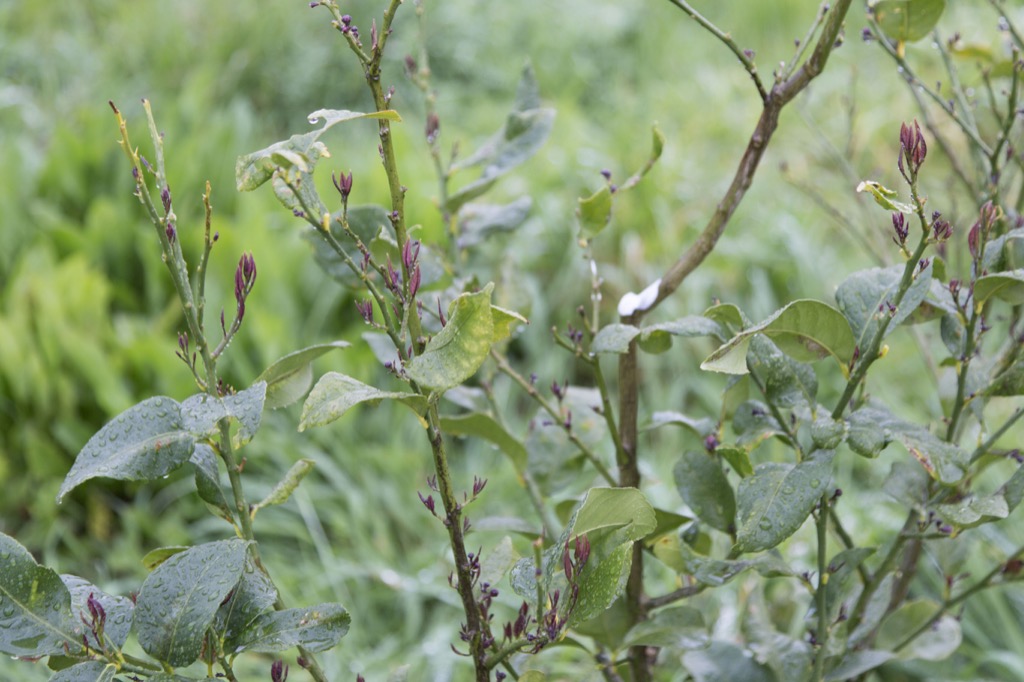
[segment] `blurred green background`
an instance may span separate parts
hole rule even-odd
[[[222,365],[231,384],[244,387],[281,354],[313,343],[346,338],[354,347],[326,357],[317,365],[372,379],[378,373],[350,294],[319,272],[293,218],[265,191],[240,195],[233,190],[235,157],[306,129],[306,115],[317,108],[368,108],[361,72],[321,11],[300,2],[225,3],[88,0],[77,3],[0,2],[0,482],[0,528],[30,548],[41,561],[123,593],[138,587],[145,574],[139,558],[153,547],[223,538],[226,527],[205,515],[185,470],[159,485],[89,483],[57,508],[54,496],[77,451],[107,419],[151,394],[183,398],[194,392],[187,369],[173,357],[180,318],[153,234],[138,204],[107,100],[123,110],[137,144],[146,138],[140,98],[150,98],[163,133],[181,237],[194,264],[201,232],[203,182],[210,179],[219,240],[211,266],[208,308],[231,307],[232,274],[241,251],[253,251],[260,273],[243,328]],[[532,216],[517,233],[481,250],[473,262],[532,323],[512,348],[517,367],[546,385],[555,380],[588,385],[586,371],[552,348],[548,329],[573,321],[575,307],[589,301],[589,273],[575,242],[575,199],[600,187],[602,168],[622,180],[645,160],[655,121],[668,139],[665,155],[650,177],[619,203],[613,225],[595,242],[608,317],[622,292],[641,289],[661,273],[700,230],[729,181],[761,107],[748,77],[724,47],[667,2],[489,3],[427,0],[427,37],[444,143],[468,152],[502,124],[523,64],[533,62],[545,101],[558,110],[554,134],[539,155],[501,182],[499,198],[534,197]],[[448,586],[445,535],[416,499],[429,471],[429,454],[416,424],[382,405],[319,430],[296,435],[297,407],[269,415],[247,452],[250,496],[258,499],[298,457],[311,457],[318,466],[290,503],[260,514],[257,530],[268,564],[292,605],[338,599],[353,613],[353,631],[323,661],[333,679],[383,679],[407,663],[411,680],[449,680],[461,669],[451,650],[460,611]],[[920,114],[891,62],[875,46],[861,42],[862,10],[856,6],[826,74],[786,112],[757,179],[716,252],[659,314],[660,319],[701,312],[716,298],[737,303],[756,320],[797,296],[829,300],[836,285],[853,270],[896,261],[883,213],[853,190],[866,177],[895,187],[898,125]],[[440,235],[435,181],[422,132],[422,97],[402,76],[402,57],[419,52],[419,33],[410,2],[397,19],[386,75],[406,123],[395,128],[411,220]],[[1009,679],[1024,666],[1024,597],[1004,593],[983,596],[955,664],[941,669],[951,679]],[[820,4],[810,0],[694,4],[755,54],[763,79],[791,56]],[[715,417],[724,380],[696,369],[710,348],[695,341],[645,361],[644,386],[644,415],[664,408]],[[878,492],[894,453],[872,463],[846,457],[837,476],[850,495],[850,528],[865,543],[898,527],[903,512]],[[935,389],[910,335],[938,333],[902,330],[893,336],[887,383],[873,387],[885,399],[925,421],[940,414]],[[454,448],[458,477],[491,480],[476,517],[518,516],[532,521],[508,463],[488,447],[467,440]],[[331,168],[355,172],[354,203],[383,202],[387,196],[371,124],[355,123],[330,135]],[[661,507],[679,508],[670,470],[686,436],[661,429],[645,440],[650,497]],[[999,49],[996,14],[983,2],[964,2],[949,10],[939,29]],[[934,152],[926,180],[933,202],[963,234],[976,207],[947,178],[944,159]],[[533,409],[503,382],[495,389],[522,434]],[[43,669],[2,660],[0,680],[47,679]],[[366,33],[381,3],[361,0],[343,5]],[[908,47],[908,58],[941,79],[928,41]],[[575,680],[597,674],[566,654],[549,663]],[[981,531],[991,547],[1020,540],[1021,532],[997,526]],[[934,669],[918,665],[890,679],[936,679]],[[698,605],[735,616],[736,603],[707,597]],[[480,531],[477,542],[487,551],[503,534]],[[977,68],[964,63],[964,81],[977,81]],[[795,540],[791,556],[811,562]],[[270,663],[254,659],[263,676]]]

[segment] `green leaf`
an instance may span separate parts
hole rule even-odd
[[[575,625],[572,633],[590,637],[607,648],[614,650],[620,650],[625,636],[631,625],[628,609],[624,599],[620,598],[611,603],[613,604],[596,616],[582,623]]]
[[[689,651],[682,656],[682,664],[696,682],[730,682],[734,681],[753,682],[777,682],[774,673],[767,667],[757,662],[754,657],[735,644],[715,639],[707,648]]]
[[[654,510],[647,498],[636,488],[592,488],[588,492],[572,526],[572,534],[576,536],[587,535],[592,547],[592,555],[600,556],[600,547],[603,542],[612,545],[632,542],[643,538],[656,528],[656,519]]]
[[[958,528],[969,528],[995,521],[1008,517],[1010,510],[1007,499],[1001,494],[979,497],[968,497],[955,503],[941,504],[935,506],[935,511],[942,519]]]
[[[741,481],[737,493],[739,529],[737,535],[736,550],[746,553],[760,551],[774,547],[797,531],[809,515],[826,489],[831,477],[833,451],[818,451],[800,464],[768,463],[757,466],[753,475]]]
[[[674,530],[680,526],[693,520],[691,517],[662,509],[654,508],[656,524],[655,527],[646,537],[647,540],[659,537]]]
[[[491,347],[494,330],[493,319],[490,302],[494,284],[490,283],[477,293],[459,295],[449,307],[449,317],[447,325],[428,342],[423,353],[410,360],[406,366],[406,374],[421,387],[437,393],[441,393],[460,384],[475,374],[487,357]]]
[[[542,672],[534,670],[527,670],[519,678],[519,682],[546,682],[547,678],[546,674]]]
[[[791,576],[796,574],[794,570],[786,564],[775,550],[750,559],[738,560],[720,560],[698,555],[687,546],[679,545],[684,570],[679,572],[692,575],[694,579],[703,584],[713,587],[722,586],[747,570],[754,570],[763,577]]]
[[[785,432],[776,419],[770,414],[768,406],[758,401],[751,400],[739,405],[734,413],[733,428],[738,437],[737,444],[750,451],[772,436],[784,436]]]
[[[811,439],[816,449],[827,450],[835,450],[846,438],[846,422],[835,420],[823,410],[816,415],[811,425]]]
[[[887,210],[907,214],[914,214],[914,207],[910,204],[905,203],[896,200],[898,193],[874,181],[862,181],[857,188],[858,193],[868,191],[873,197],[876,203]]]
[[[520,556],[515,550],[510,536],[505,535],[496,547],[484,555],[481,566],[480,583],[486,582],[492,585],[497,585],[505,576]]]
[[[644,426],[645,431],[667,425],[679,425],[689,430],[702,439],[714,433],[717,429],[717,423],[712,418],[692,418],[679,412],[667,411],[658,411],[653,414],[649,425]]]
[[[268,506],[281,504],[285,503],[304,478],[315,467],[312,459],[300,459],[293,464],[286,473],[282,480],[278,482],[265,498],[255,505],[251,512],[254,517],[258,510]]]
[[[304,404],[300,421],[299,430],[304,432],[307,428],[326,425],[339,418],[355,405],[366,402],[375,405],[386,398],[400,401],[418,414],[422,414],[426,408],[426,400],[418,394],[405,392],[386,392],[362,383],[351,377],[334,372],[328,372],[318,381]]]
[[[936,661],[946,659],[960,646],[962,635],[957,619],[944,615],[934,626],[925,631],[897,653],[901,660],[918,659]],[[876,641],[882,646],[894,646],[903,641],[907,633],[912,632],[929,620],[940,608],[939,604],[930,600],[920,599],[905,602],[882,622]]]
[[[925,38],[937,24],[942,15],[946,5],[946,0],[881,0],[872,6],[871,10],[883,33],[892,40],[900,42],[914,42]]]
[[[715,454],[721,457],[742,477],[746,477],[752,475],[754,471],[750,458],[749,452],[745,448],[728,446],[720,446],[715,449]]]
[[[1007,482],[1001,489],[1003,495],[1011,512],[1018,506],[1024,497],[1024,467],[1018,467],[1017,469]]]
[[[869,650],[852,651],[846,654],[825,676],[825,682],[846,682],[874,669],[893,659],[895,656],[892,652],[869,649]]]
[[[686,451],[674,467],[674,476],[678,492],[684,501],[703,522],[718,530],[728,533],[734,530],[736,509],[734,492],[723,471],[721,462],[718,458],[699,451]]]
[[[350,614],[338,603],[325,603],[313,607],[287,609],[263,614],[255,619],[241,635],[233,650],[234,654],[246,650],[274,653],[301,646],[313,652],[320,652],[335,646],[348,631],[351,619]]]
[[[266,382],[260,381],[243,391],[221,398],[205,393],[195,394],[181,403],[180,407],[182,427],[198,439],[210,439],[216,437],[219,433],[218,423],[226,417],[238,422],[239,429],[232,439],[233,447],[238,448],[250,441],[260,427],[267,387]]]
[[[168,397],[153,397],[131,407],[106,425],[90,439],[76,458],[75,462],[63,483],[57,497],[58,504],[68,492],[89,479],[100,477],[122,480],[155,480],[175,470],[188,461],[195,444],[195,437],[184,427],[179,404]]]
[[[612,195],[609,185],[606,184],[590,196],[578,199],[577,215],[579,222],[581,236],[585,239],[590,239],[598,234],[607,226],[611,219],[612,203]]]
[[[778,407],[785,408],[800,406],[814,407],[818,386],[817,378],[812,366],[795,360],[781,352],[771,340],[761,336],[755,336],[752,341],[747,356],[747,367],[764,387],[767,400]]]
[[[104,630],[105,637],[117,648],[122,648],[128,638],[132,625],[134,606],[133,602],[127,597],[115,596],[107,594],[83,578],[77,576],[64,574],[60,576],[62,581],[68,589],[71,595],[71,612],[90,619],[90,613],[88,609],[88,600],[90,595],[101,604],[106,614],[106,618]]]
[[[989,298],[995,297],[1014,305],[1024,304],[1024,268],[980,277],[976,280],[974,288],[974,299],[976,308],[980,309]]]
[[[241,577],[231,595],[220,607],[217,612],[214,626],[216,631],[223,634],[225,651],[229,652],[234,651],[252,623],[260,616],[271,609],[277,600],[278,593],[272,581],[263,570],[255,566],[251,557],[247,556]]]
[[[552,130],[555,114],[553,109],[541,108],[538,88],[532,68],[528,65],[523,71],[513,108],[503,127],[473,154],[452,164],[450,169],[452,173],[475,166],[484,165],[484,169],[479,179],[468,184],[449,196],[444,208],[448,213],[455,213],[466,203],[487,192],[499,178],[534,155],[546,141]]]
[[[295,167],[303,173],[311,173],[315,162],[326,154],[326,148],[319,140],[323,133],[338,123],[362,118],[381,119],[398,122],[402,118],[394,111],[363,113],[340,110],[319,110],[309,115],[308,121],[315,125],[322,118],[325,123],[320,129],[303,134],[298,134],[253,153],[239,157],[236,163],[236,185],[238,191],[252,191],[270,179],[274,171],[280,167]]]
[[[39,657],[48,655],[77,654],[82,650],[81,639],[82,624],[72,612],[70,591],[55,571],[37,564],[31,554],[10,536],[0,533],[0,653],[18,657]]]
[[[1019,360],[1001,374],[992,379],[991,383],[984,389],[983,395],[990,396],[1013,396],[1024,395],[1024,360]]]
[[[843,606],[852,607],[851,599],[859,595],[860,584],[856,584],[856,588],[851,588],[851,580],[856,576],[858,567],[877,550],[863,546],[842,551],[832,557],[828,564],[829,577],[826,587],[826,609],[830,622],[834,622],[839,616]],[[809,622],[814,620],[816,611],[812,608],[807,617]]]
[[[701,364],[702,369],[743,375],[748,372],[746,359],[751,337],[759,333],[768,336],[781,351],[800,362],[811,362],[831,355],[843,366],[848,365],[852,357],[855,343],[850,327],[840,312],[819,301],[805,299],[792,302],[759,324],[745,329],[719,348]]]
[[[722,303],[711,307],[704,311],[703,316],[719,324],[724,328],[731,328],[739,331],[751,323],[739,308],[733,304]]]
[[[266,383],[266,396],[264,406],[269,409],[276,409],[290,405],[302,398],[309,390],[313,382],[312,361],[324,354],[335,349],[349,347],[349,343],[341,340],[307,347],[282,357],[261,373],[256,381]]]
[[[752,339],[751,335],[741,333],[733,339],[720,347],[703,361],[699,367],[703,370],[736,375],[740,375],[749,373],[746,362],[747,353]]]
[[[590,347],[590,353],[614,353],[623,354],[627,352],[630,344],[641,332],[639,328],[632,325],[614,323],[606,326],[599,330],[592,340]]]
[[[593,555],[584,569],[579,581],[579,599],[569,618],[569,628],[588,621],[605,611],[624,592],[632,561],[632,543],[624,543],[618,545],[594,567]]]
[[[845,315],[861,348],[865,347],[876,334],[882,320],[889,320],[885,335],[891,333],[901,323],[908,321],[929,294],[932,278],[932,268],[930,263],[928,268],[917,275],[894,314],[890,315],[887,304],[895,299],[904,271],[903,264],[884,268],[873,268],[855,272],[840,284],[835,295],[839,310]]]
[[[1007,265],[1014,262],[1013,255],[1014,247],[1020,244],[1019,240],[1024,240],[1024,228],[1017,228],[990,240],[986,243],[983,258],[983,270],[992,273],[1004,270]]]
[[[857,452],[861,439],[872,441],[870,452],[876,454],[886,442],[896,441],[902,444],[918,461],[933,478],[944,484],[955,484],[964,477],[970,455],[959,447],[940,439],[923,426],[901,420],[887,410],[876,407],[864,407],[851,414],[848,420],[850,428],[848,437],[850,446]],[[875,449],[881,439],[882,446]]]
[[[459,229],[457,244],[460,249],[465,249],[478,244],[496,234],[510,232],[516,229],[526,220],[533,203],[530,197],[524,196],[508,204],[500,205],[467,203],[458,211]]]
[[[505,309],[498,306],[492,305],[491,310],[493,329],[491,340],[492,344],[497,343],[511,336],[515,328],[520,326],[529,324],[528,320],[517,312]]]
[[[190,546],[167,546],[154,549],[143,556],[141,562],[147,570],[152,571],[158,567],[171,557],[188,550]]]
[[[711,336],[723,341],[724,333],[719,324],[705,317],[699,316],[688,316],[677,320],[652,325],[642,329],[638,344],[643,351],[654,354],[664,352],[672,346],[672,336],[692,337]]]
[[[209,445],[198,443],[188,461],[194,466],[195,479],[197,491],[201,499],[212,507],[220,517],[232,523],[234,520],[231,507],[220,484],[220,474],[215,452]]]
[[[50,678],[48,682],[113,682],[118,671],[117,666],[111,663],[105,663],[101,661],[87,661],[59,671]]]
[[[474,436],[483,438],[491,442],[507,455],[518,473],[522,474],[526,469],[528,456],[525,446],[490,416],[480,413],[473,413],[464,415],[441,417],[441,427],[444,432],[454,436]]]
[[[137,599],[134,624],[139,643],[145,651],[158,660],[173,667],[187,666],[199,658],[207,629],[213,621],[220,604],[238,583],[244,566],[249,542],[235,539],[203,544],[171,557],[149,575],[143,585]]]
[[[710,642],[710,635],[702,613],[693,607],[679,606],[656,611],[649,619],[636,624],[628,632],[623,643],[623,647],[642,645],[655,647],[688,650],[705,648]]]

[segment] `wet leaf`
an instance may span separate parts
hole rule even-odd
[[[460,384],[475,374],[488,355],[492,344],[494,326],[490,300],[495,285],[490,283],[476,294],[463,294],[456,298],[449,307],[449,317],[447,325],[428,342],[423,353],[410,360],[406,367],[407,375],[422,388],[435,392],[441,393]]]
[[[228,417],[239,424],[239,429],[232,439],[233,447],[238,448],[250,441],[260,427],[267,387],[266,381],[259,381],[252,386],[235,394],[219,397],[203,393],[192,396],[181,403],[180,408],[183,427],[198,439],[213,439],[219,434],[219,422]]]
[[[50,678],[48,682],[113,682],[118,671],[117,667],[113,664],[100,661],[86,661],[61,670],[56,673]]]
[[[828,486],[831,476],[833,451],[818,451],[800,464],[774,463],[762,464],[755,468],[753,475],[742,480],[738,488],[737,499],[739,527],[737,535],[736,550],[746,553],[760,551],[774,547],[797,531],[807,518]]]
[[[943,440],[931,433],[927,428],[898,418],[887,410],[872,406],[859,409],[848,417],[849,428],[848,441],[852,449],[859,452],[861,441],[870,441],[872,457],[888,442],[895,441],[901,443],[929,474],[933,478],[944,484],[955,484],[964,477],[970,455],[959,447]]]
[[[854,350],[855,342],[848,324],[840,312],[819,301],[807,299],[792,302],[759,324],[745,329],[720,347],[702,363],[701,369],[736,374],[744,374],[748,372],[746,360],[751,338],[755,334],[765,334],[784,353],[801,362],[811,362],[831,355],[843,366],[848,365]]]
[[[734,492],[722,468],[722,463],[717,457],[696,451],[686,451],[674,467],[674,475],[677,489],[682,499],[703,522],[718,530],[728,533],[735,529],[735,517],[736,509]]]
[[[630,344],[640,333],[640,329],[632,325],[613,323],[601,328],[591,342],[590,353],[614,353],[623,354],[627,352]]]
[[[326,603],[312,607],[288,609],[266,613],[259,616],[250,624],[233,645],[232,652],[237,653],[247,650],[274,654],[300,645],[313,652],[320,652],[335,646],[348,631],[351,619],[350,615],[340,604]]]
[[[845,315],[861,348],[865,348],[870,340],[876,335],[882,321],[888,320],[885,336],[893,331],[902,323],[909,320],[929,294],[932,280],[932,264],[916,276],[898,308],[891,316],[886,304],[895,299],[904,270],[903,264],[886,268],[874,268],[855,272],[840,284],[835,295],[839,310]]]
[[[122,480],[154,480],[174,471],[189,459],[195,444],[195,436],[184,427],[179,404],[168,397],[152,397],[134,406],[116,417],[91,438],[76,458],[75,462],[63,483],[57,497],[58,504],[68,492],[89,479],[100,477]]]
[[[220,517],[233,522],[232,509],[220,484],[220,474],[216,455],[211,446],[202,443],[198,443],[189,459],[194,468],[197,491],[201,499],[215,509]]]
[[[274,585],[265,572],[254,565],[251,557],[246,557],[245,564],[240,578],[230,597],[218,609],[214,625],[215,629],[224,636],[226,651],[233,651],[238,642],[256,618],[273,608],[278,594]]]
[[[685,652],[682,658],[683,665],[695,682],[727,682],[743,680],[745,682],[775,682],[776,678],[773,672],[767,667],[759,663],[743,649],[732,643],[714,639],[707,648]]]
[[[644,427],[646,431],[666,425],[676,425],[684,427],[702,439],[714,433],[718,426],[712,418],[692,418],[679,412],[665,411],[654,412],[651,418],[651,423]]]
[[[386,392],[362,383],[351,377],[330,371],[319,380],[304,404],[300,421],[299,430],[304,432],[307,428],[326,425],[338,419],[354,406],[364,402],[375,405],[386,398],[400,401],[418,414],[422,414],[426,408],[426,400],[418,394],[406,392]]]
[[[312,362],[317,358],[335,349],[349,347],[349,343],[341,341],[310,346],[286,355],[275,362],[257,377],[257,382],[266,382],[266,391],[265,408],[276,409],[293,404],[307,394],[313,382]]]
[[[777,551],[771,551],[751,559],[731,560],[714,559],[697,554],[687,546],[681,544],[679,547],[684,570],[679,572],[692,575],[694,579],[703,584],[713,587],[724,585],[748,570],[753,570],[763,577],[793,576],[797,573],[785,563]]]
[[[60,575],[61,579],[71,594],[71,613],[92,620],[88,607],[88,600],[90,595],[101,604],[106,614],[104,633],[106,638],[117,648],[122,648],[128,638],[132,625],[134,605],[129,598],[107,594],[83,578],[72,575]]]
[[[77,653],[81,651],[82,624],[72,612],[70,591],[55,571],[37,564],[31,554],[10,536],[0,533],[0,653],[21,657],[39,657],[54,654]]]
[[[868,650],[852,651],[844,656],[825,676],[825,682],[844,682],[853,679],[882,665],[895,657],[891,652],[870,649]]]
[[[145,651],[158,660],[174,667],[186,666],[197,660],[201,651],[206,630],[213,621],[221,602],[236,586],[242,573],[249,543],[242,540],[227,540],[200,545],[171,557],[149,575],[143,585],[137,599],[134,624],[139,643]]]
[[[144,555],[141,562],[146,569],[150,571],[154,570],[171,557],[188,550],[190,546],[168,546],[154,549]]]

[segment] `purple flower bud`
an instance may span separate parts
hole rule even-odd
[[[253,288],[257,274],[255,261],[251,253],[243,253],[236,268],[235,279],[235,294],[237,310],[236,316],[239,321],[244,317],[245,305],[245,301]]]
[[[212,242],[217,242],[219,239],[219,231],[216,231],[213,236]]]
[[[591,547],[589,540],[586,535],[581,536],[577,536],[574,553],[576,566],[581,569],[585,566],[589,558]]]
[[[415,240],[409,239],[404,243],[402,251],[402,262],[406,270],[411,270],[417,261],[420,249],[420,242]]]
[[[435,501],[431,495],[424,497],[421,493],[417,492],[418,495],[421,501],[428,510],[432,515],[436,516],[435,505]]]
[[[862,35],[862,41],[867,42],[871,42],[873,39],[873,35],[870,29],[866,27],[862,29],[861,37]]]
[[[293,209],[293,215],[298,218],[305,218],[305,212],[299,209]]]
[[[573,567],[569,551],[569,544],[567,540],[563,550],[562,558],[563,570],[567,580],[571,582],[573,578]]]
[[[161,201],[164,209],[165,213],[169,213],[171,209],[171,196],[169,188],[165,186],[162,190],[160,194]]]
[[[605,179],[606,181],[610,181],[612,174],[611,170],[607,169],[603,169],[601,170],[601,174]]]
[[[173,243],[176,238],[176,231],[172,222],[168,222],[165,229],[165,234],[168,240]]]
[[[479,495],[485,487],[487,483],[487,479],[481,479],[474,475],[473,490],[473,496],[475,497]]]
[[[286,682],[288,675],[288,667],[280,659],[273,662],[271,669],[271,682]]]
[[[132,170],[132,174],[133,178],[137,181],[139,180],[139,175],[138,168],[133,166]]]
[[[347,203],[348,198],[351,192],[353,184],[353,176],[351,171],[346,175],[341,173],[340,177],[335,177],[334,173],[332,173],[332,181],[340,195],[343,203]]]
[[[927,145],[916,119],[912,128],[906,124],[901,124],[900,137],[900,154],[898,158],[898,166],[901,173],[907,181],[911,182],[918,172],[926,157],[927,151]],[[911,170],[908,175],[904,167],[904,159]]]
[[[417,263],[410,274],[409,291],[410,298],[415,298],[421,282],[421,271]]]
[[[374,314],[372,302],[368,299],[363,301],[356,301],[356,306],[361,316],[367,324],[373,324],[373,316]]]
[[[437,303],[438,315],[441,327],[444,328],[446,325],[447,321],[443,311],[441,307],[441,303],[439,298],[437,298]]]
[[[973,259],[977,260],[980,253],[981,235],[982,225],[980,220],[975,222],[968,234],[968,244],[970,253]]]
[[[341,17],[341,19],[342,23],[346,26],[350,25],[352,20],[351,16],[347,14],[346,14]]]
[[[904,214],[900,212],[894,212],[891,217],[894,230],[896,235],[893,239],[894,243],[900,246],[904,246],[909,233],[909,227],[907,226]]]
[[[754,50],[748,49],[744,49],[743,54],[747,59],[752,60],[754,59],[755,55],[756,54]]]
[[[438,115],[432,111],[427,118],[425,129],[425,133],[428,144],[432,144],[436,141],[440,131],[440,124]]]
[[[704,440],[704,445],[705,449],[709,452],[714,452],[719,444],[716,434],[709,434]]]

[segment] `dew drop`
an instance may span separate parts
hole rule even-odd
[[[759,528],[766,531],[771,529],[773,525],[769,519],[763,518],[758,524]]]

